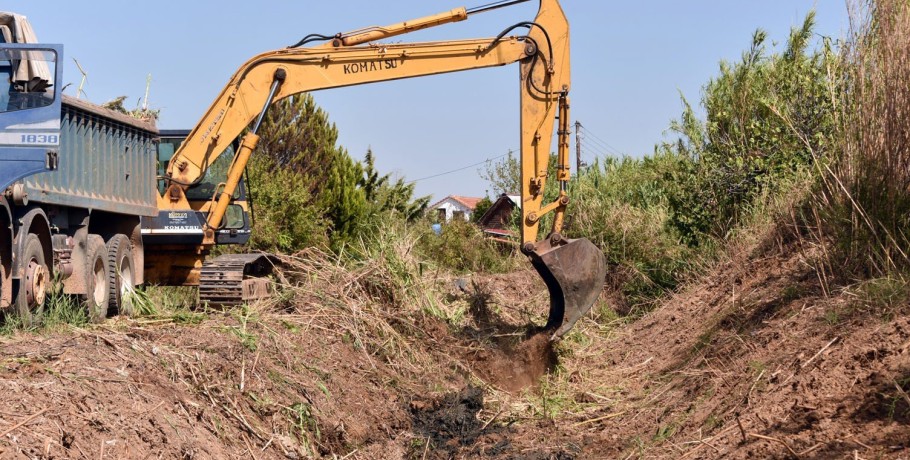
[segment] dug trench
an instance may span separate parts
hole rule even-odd
[[[59,458],[327,458],[432,458],[510,456],[517,451],[510,441],[517,419],[491,400],[534,391],[534,384],[556,365],[556,354],[546,337],[519,323],[500,330],[508,322],[477,301],[487,294],[452,291],[451,301],[483,315],[460,327],[424,311],[395,314],[396,305],[384,303],[368,280],[353,294],[348,283],[360,275],[338,271],[325,280],[305,281],[274,302],[227,311],[171,312],[136,319],[114,318],[98,326],[37,333],[22,332],[0,339],[0,407],[0,457]],[[525,452],[547,458],[548,449]],[[449,286],[452,280],[439,280],[440,286]]]
[[[257,458],[439,459],[458,458],[530,459],[645,458],[907,458],[910,432],[910,325],[907,293],[885,284],[828,292],[812,269],[813,255],[774,239],[731,250],[724,260],[640,319],[618,318],[603,300],[555,347],[532,328],[546,312],[546,291],[532,271],[465,279],[439,275],[403,289],[380,263],[345,269],[312,254],[296,256],[285,273],[289,286],[274,301],[228,311],[166,311],[136,319],[114,318],[101,325],[37,333],[21,332],[0,339],[0,458]]]

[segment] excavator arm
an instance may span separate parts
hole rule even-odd
[[[323,39],[325,43],[309,47],[296,46],[261,54],[247,61],[232,78],[170,160],[165,179],[169,185],[158,201],[160,210],[190,210],[185,191],[201,179],[208,168],[246,128],[251,128],[244,136],[223,183],[209,207],[200,254],[215,243],[215,236],[249,159],[258,142],[257,131],[270,106],[276,101],[304,92],[519,63],[521,104],[521,197],[522,201],[521,246],[548,286],[551,296],[551,309],[546,328],[561,336],[588,310],[599,295],[606,271],[602,253],[586,239],[572,240],[560,236],[568,200],[567,187],[569,176],[569,117],[570,63],[568,22],[557,0],[541,0],[539,12],[534,21],[517,23],[495,38],[416,43],[380,44],[378,40],[468,18],[472,14],[486,9],[460,9],[384,27],[376,27],[333,36],[310,35],[297,45]],[[559,196],[554,202],[543,203],[554,128],[558,134],[556,179],[559,183]],[[553,212],[553,224],[546,239],[537,241],[542,216]],[[526,35],[509,35],[516,31],[527,31]],[[511,4],[526,0],[497,2]]]

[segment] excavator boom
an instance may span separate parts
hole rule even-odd
[[[185,193],[244,130],[253,125],[241,142],[224,182],[210,202],[200,208],[208,214],[202,241],[192,253],[197,268],[209,248],[216,244],[216,235],[248,161],[258,142],[257,130],[272,103],[303,92],[512,64],[519,64],[521,100],[521,247],[545,282],[552,298],[547,326],[554,338],[562,336],[589,310],[602,289],[606,268],[602,252],[586,239],[568,239],[561,236],[565,210],[569,202],[567,187],[569,176],[569,119],[570,63],[568,22],[557,0],[542,0],[535,20],[515,24],[494,38],[435,42],[383,44],[376,41],[439,25],[467,19],[469,14],[484,11],[490,7],[469,10],[461,8],[384,27],[373,27],[344,34],[308,36],[294,46],[257,55],[240,67],[168,163],[166,178],[167,188],[157,201],[161,210],[183,211],[193,208]],[[554,202],[544,203],[551,143],[556,128],[558,165],[553,178],[559,183],[559,195]],[[546,238],[538,242],[542,217],[551,212],[554,217]],[[495,7],[523,1],[500,1]],[[301,47],[315,41],[325,42],[314,46]],[[518,30],[526,35],[511,35]]]

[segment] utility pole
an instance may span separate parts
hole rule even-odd
[[[576,172],[576,176],[580,178],[582,164],[581,153],[581,137],[580,135],[581,125],[580,121],[576,120],[575,126],[576,132],[576,161],[577,167]]]

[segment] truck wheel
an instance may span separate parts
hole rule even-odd
[[[134,280],[131,243],[128,237],[122,234],[117,234],[107,242],[110,269],[108,286],[109,286],[108,296],[110,300],[110,304],[119,314],[130,316],[134,315],[134,307],[132,295],[135,285]]]
[[[6,233],[3,228],[0,228],[0,315],[11,313],[8,309],[14,304],[12,285],[12,247],[13,249],[12,239],[7,231]],[[0,221],[0,227],[4,223]],[[3,208],[0,208],[1,213]]]
[[[10,264],[10,258],[5,253],[1,247],[0,250],[0,316],[10,313],[6,310],[13,304],[12,295],[12,281],[9,264]]]
[[[44,255],[44,251],[40,240],[37,235],[29,233],[25,236],[24,249],[19,259],[23,268],[22,276],[19,281],[19,287],[16,298],[16,308],[23,323],[27,325],[33,324],[34,316],[38,314],[43,310],[51,278]]]
[[[102,237],[98,235],[89,235],[87,239],[86,256],[86,293],[83,298],[90,322],[97,323],[103,321],[106,317],[110,306],[108,294],[109,286],[108,251]]]

